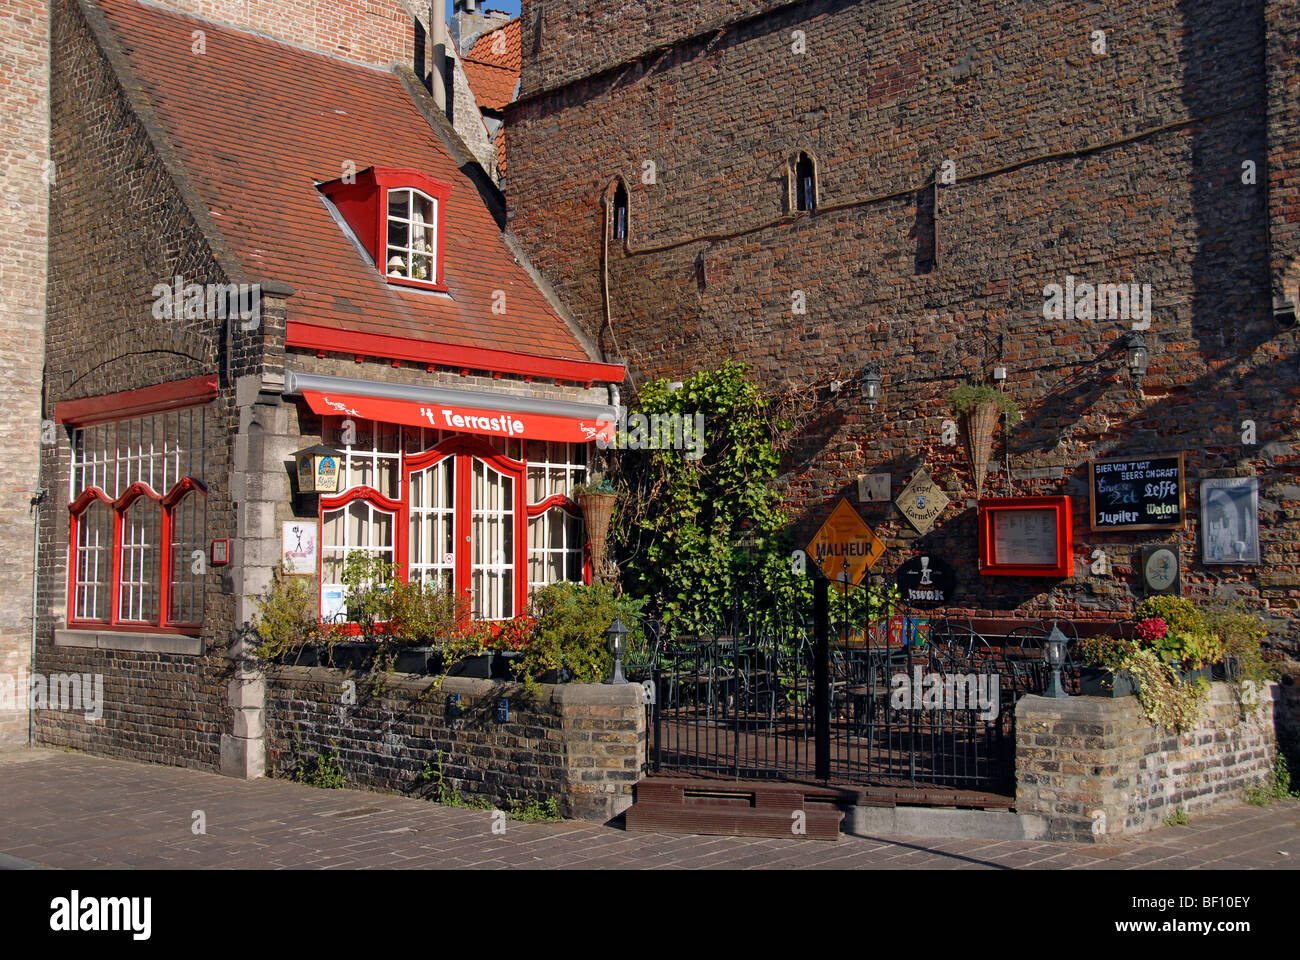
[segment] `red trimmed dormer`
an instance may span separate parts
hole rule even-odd
[[[338,210],[388,283],[441,291],[447,290],[443,273],[444,221],[451,185],[414,170],[370,167],[349,178],[322,183],[319,188]]]

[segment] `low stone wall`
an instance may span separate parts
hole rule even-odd
[[[431,678],[391,674],[379,693],[372,692],[368,677],[331,668],[269,667],[265,675],[264,712],[267,774],[283,776],[305,757],[335,751],[349,784],[386,792],[432,794],[438,767],[446,784],[467,797],[482,797],[505,809],[510,800],[555,798],[565,816],[606,821],[630,806],[646,752],[645,710],[639,685],[543,685],[541,695],[529,699],[519,684],[449,677],[438,687]],[[497,720],[497,699],[509,699],[508,720]],[[450,695],[459,695],[459,718],[449,714]]]
[[[1189,815],[1243,799],[1245,789],[1271,777],[1277,751],[1278,731],[1287,701],[1277,684],[1263,688],[1257,708],[1243,720],[1229,684],[1213,683],[1197,726],[1183,735],[1155,727],[1143,716],[1137,698],[1072,697],[1060,700],[1028,695],[1019,701],[1016,711],[1016,811],[1046,819],[1050,838],[1101,842],[1104,838],[1138,833],[1159,826],[1180,807]]]

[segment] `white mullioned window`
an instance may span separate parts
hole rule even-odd
[[[388,189],[386,273],[390,276],[436,283],[440,280],[435,274],[437,267],[437,231],[438,201],[419,190],[412,188]]]
[[[193,556],[206,550],[206,490],[203,483],[205,439],[205,406],[193,407],[76,428],[72,431],[69,503],[71,507],[73,584],[70,598],[69,623],[194,629],[202,622],[206,566]],[[164,543],[164,520],[171,531]]]
[[[474,436],[426,427],[400,427],[354,418],[326,417],[322,440],[341,451],[339,494],[322,502],[321,571],[323,620],[341,621],[345,616],[341,579],[347,556],[358,549],[394,561],[405,578],[459,592],[467,598],[476,619],[506,619],[520,612],[528,591],[561,579],[583,579],[584,542],[582,521],[569,493],[587,474],[587,445]],[[527,539],[527,569],[519,569],[516,545],[522,535]]]

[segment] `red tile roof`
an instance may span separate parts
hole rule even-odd
[[[521,27],[519,18],[515,18],[502,26],[478,38],[463,59],[464,70],[481,109],[503,110],[514,99],[521,69]]]
[[[229,248],[254,279],[290,283],[289,320],[328,328],[567,359],[588,360],[586,352],[511,253],[487,207],[395,75],[129,0],[92,0],[104,13],[200,198],[211,213]],[[388,284],[358,251],[331,216],[315,184],[339,178],[350,161],[358,172],[372,166],[416,169],[453,185],[445,216],[444,273],[450,297]],[[201,27],[206,32],[206,53],[191,53],[192,31]],[[496,290],[505,291],[507,314],[491,313]]]

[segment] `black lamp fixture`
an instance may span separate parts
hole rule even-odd
[[[1136,331],[1129,331],[1126,340],[1126,358],[1127,366],[1135,382],[1139,384],[1147,372],[1149,355],[1145,339],[1141,333]]]
[[[873,410],[882,396],[882,382],[879,367],[874,363],[866,366],[863,371],[861,383],[862,397]]]
[[[1047,663],[1051,670],[1051,676],[1044,696],[1051,698],[1067,698],[1068,694],[1061,683],[1061,674],[1065,659],[1067,642],[1066,638],[1059,628],[1054,626],[1045,643],[1045,653]]]
[[[622,624],[621,619],[617,617],[605,632],[610,652],[614,660],[613,674],[610,679],[604,681],[605,684],[612,685],[626,684],[628,682],[623,675],[622,660],[626,647],[626,641],[629,630]]]

